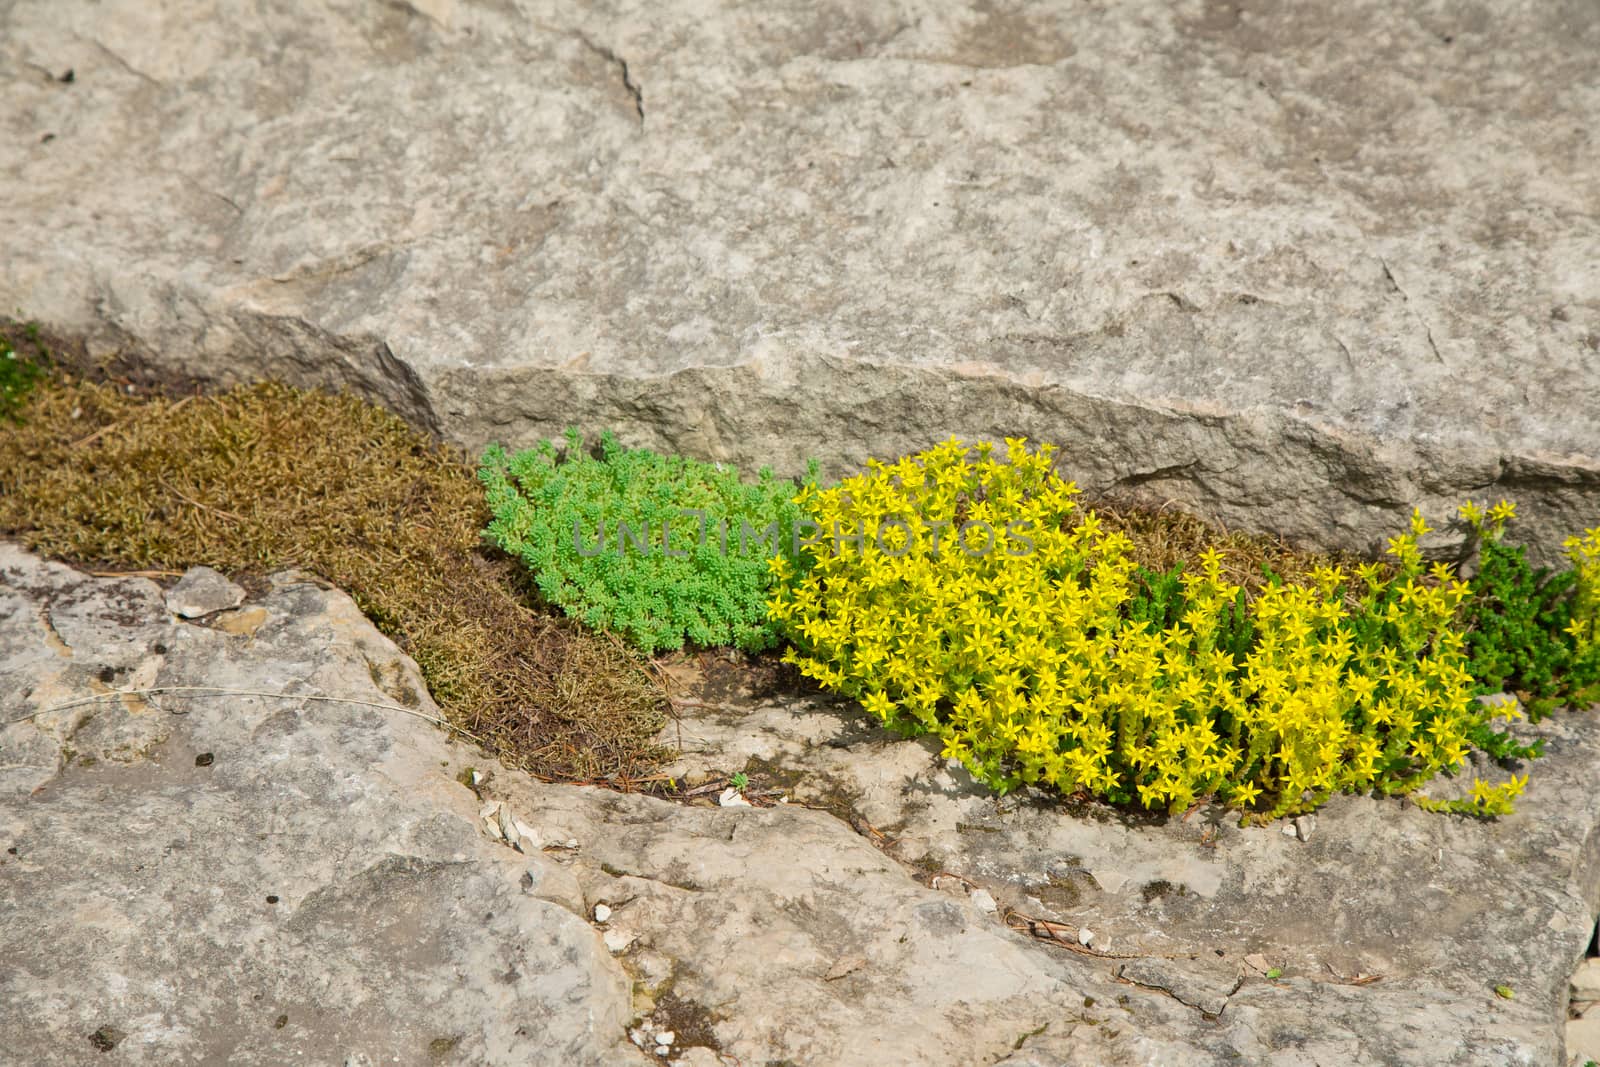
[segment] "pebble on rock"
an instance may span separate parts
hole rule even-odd
[[[239,606],[245,599],[245,591],[212,568],[197,566],[189,570],[168,593],[165,599],[168,610],[185,619],[196,619]]]

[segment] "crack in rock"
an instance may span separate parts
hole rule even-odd
[[[1146,959],[1120,965],[1113,973],[1119,981],[1166,994],[1179,1003],[1196,1010],[1208,1018],[1220,1017],[1230,999],[1243,984],[1244,978],[1237,978],[1225,994],[1198,988],[1199,983],[1178,975],[1169,974]]]
[[[642,128],[645,120],[642,87],[632,76],[627,60],[619,55],[611,48],[598,44],[586,34],[577,34],[584,46],[616,67],[620,73],[622,84],[632,99],[639,123]]]

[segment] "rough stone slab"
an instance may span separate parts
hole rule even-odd
[[[521,446],[570,424],[616,427],[627,441],[795,472],[814,454],[831,474],[945,438],[1024,434],[1064,445],[1066,471],[1092,491],[1125,490],[1313,543],[1378,548],[1414,502],[1441,516],[1466,496],[1513,496],[1546,551],[1600,514],[1600,143],[1591,134],[1600,105],[1600,7],[1584,0],[1476,8],[1380,0],[1250,6],[1213,2],[780,3],[713,11],[690,1],[419,0],[381,4],[236,0],[13,0],[0,6],[0,307],[138,354],[161,372],[224,382],[263,376],[354,387],[473,449],[493,438]]]
[[[643,1061],[623,1034],[629,1015],[628,980],[585,921],[576,880],[544,855],[524,856],[485,840],[476,830],[477,799],[450,779],[464,754],[427,723],[364,706],[222,694],[170,693],[48,708],[109,690],[198,685],[297,694],[322,693],[394,705],[373,679],[421,691],[415,666],[370,627],[347,597],[311,585],[280,583],[261,603],[270,618],[250,639],[172,619],[155,584],[144,579],[91,580],[0,543],[0,724],[0,747],[0,1003],[0,1059],[16,1064],[567,1063],[610,1065]]]
[[[709,670],[684,660],[672,668],[688,701],[668,734],[685,752],[667,772],[691,781],[744,770],[756,789],[782,789],[793,802],[823,807],[884,840],[886,854],[916,869],[961,877],[1022,914],[1094,931],[1093,948],[1117,956],[1122,979],[1218,1018],[1214,1028],[1180,1031],[1193,1048],[1248,1063],[1461,1064],[1560,1063],[1571,976],[1592,936],[1600,906],[1600,799],[1591,785],[1600,757],[1600,708],[1566,712],[1514,728],[1522,738],[1545,737],[1547,755],[1522,767],[1532,778],[1514,814],[1489,821],[1429,813],[1403,800],[1339,796],[1317,811],[1316,833],[1305,841],[1281,831],[1287,822],[1242,829],[1226,811],[1201,808],[1186,819],[1129,815],[1028,790],[997,799],[963,770],[940,759],[936,743],[899,741],[851,702],[820,695],[805,696],[713,658]],[[1027,1044],[1021,1065],[1070,1062],[1075,1043],[1055,1031]],[[1428,794],[1464,795],[1473,775],[1430,782]],[[1514,989],[1513,1001],[1495,997],[1499,984]]]
[[[668,1030],[688,1063],[1007,1064],[1011,1067],[1220,1067],[1224,1064],[1545,1065],[1560,1061],[1568,975],[1588,940],[1600,891],[1592,769],[1600,759],[1600,727],[1593,716],[1557,716],[1518,816],[1488,823],[1431,815],[1399,803],[1345,798],[1324,808],[1309,842],[1213,819],[1132,821],[1023,796],[998,805],[913,742],[893,742],[833,701],[723,693],[684,719],[685,776],[748,764],[754,788],[788,773],[792,803],[774,807],[692,806],[591,788],[542,784],[500,767],[404,712],[311,700],[333,695],[436,715],[413,666],[341,594],[288,574],[240,611],[190,623],[173,618],[152,581],[89,578],[0,543],[0,784],[0,849],[0,994],[0,1046],[21,1062],[100,1063],[108,1041],[119,1063],[645,1063],[650,1036]],[[1066,951],[1005,926],[1007,908],[1095,932],[1092,951]],[[88,694],[206,685],[295,694],[296,699],[164,692],[57,708]],[[535,844],[528,855],[489,835],[491,823]],[[244,630],[220,621],[253,609],[261,617]]]

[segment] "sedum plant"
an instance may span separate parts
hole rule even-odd
[[[885,724],[909,735],[932,734],[979,779],[1001,793],[1029,783],[1174,811],[1211,796],[1265,817],[1310,810],[1336,791],[1410,792],[1441,770],[1460,766],[1477,739],[1511,742],[1490,727],[1491,710],[1478,703],[1457,615],[1470,590],[1443,565],[1425,570],[1416,541],[1427,529],[1420,515],[1390,545],[1393,566],[1317,567],[1306,582],[1269,581],[1248,604],[1209,549],[1193,569],[1154,574],[1133,563],[1131,542],[1078,504],[1076,486],[1055,476],[1049,445],[1030,452],[1022,439],[1007,439],[1005,451],[953,440],[892,464],[870,462],[868,472],[826,490],[807,485],[799,499],[820,531],[795,559],[775,556],[769,612],[794,644],[784,657],[823,686],[858,699]],[[1506,811],[1525,778],[1497,785],[1478,782],[1472,798],[1432,806],[1482,814]]]
[[[1523,692],[1535,720],[1560,703],[1577,704],[1600,701],[1600,526],[1564,542],[1573,567],[1557,571],[1529,564],[1524,547],[1506,542],[1506,526],[1515,518],[1515,506],[1504,500],[1489,508],[1469,502],[1460,508],[1461,517],[1477,532],[1480,561],[1465,612],[1466,639],[1471,669],[1485,691],[1497,692],[1507,687]]]
[[[700,646],[732,645],[750,651],[771,647],[777,637],[763,605],[770,578],[766,559],[799,520],[793,485],[763,469],[755,482],[743,482],[735,469],[621,446],[610,432],[602,434],[598,459],[587,454],[577,431],[568,430],[564,457],[549,443],[511,455],[497,445],[486,450],[479,470],[493,518],[484,534],[488,540],[524,562],[545,599],[592,626],[615,631],[646,652],[681,648],[686,640]]]

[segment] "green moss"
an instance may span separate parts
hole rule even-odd
[[[28,396],[45,373],[43,367],[34,359],[18,353],[12,343],[4,336],[0,334],[0,422],[14,421]]]

